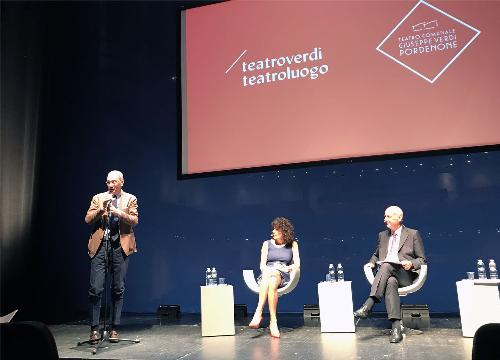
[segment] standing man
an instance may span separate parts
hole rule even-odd
[[[374,269],[376,264],[380,264],[372,285],[370,295],[361,308],[354,312],[354,317],[363,319],[369,316],[374,304],[385,300],[388,317],[392,324],[390,343],[398,343],[402,340],[401,317],[401,309],[398,288],[410,285],[418,275],[417,271],[426,261],[422,239],[418,231],[402,226],[403,214],[402,209],[396,206],[390,206],[385,210],[384,221],[388,229],[379,233],[378,238],[378,244],[374,253],[366,265]]]
[[[107,191],[93,196],[90,206],[85,217],[85,222],[91,225],[92,229],[88,245],[88,251],[91,261],[89,296],[90,320],[90,342],[96,342],[100,340],[99,327],[99,319],[101,304],[101,299],[105,283],[106,263],[110,264],[108,268],[111,276],[112,287],[111,330],[109,340],[116,343],[119,339],[118,328],[120,323],[124,291],[124,284],[128,266],[129,255],[137,251],[133,228],[138,222],[138,206],[136,197],[122,190],[124,183],[124,176],[120,171],[114,170],[107,175]]]

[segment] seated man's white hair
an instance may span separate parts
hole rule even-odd
[[[387,212],[391,214],[396,214],[401,216],[401,220],[403,217],[403,210],[399,207],[394,205],[387,207],[386,212]]]

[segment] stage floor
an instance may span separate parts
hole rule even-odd
[[[195,360],[236,359],[240,360],[307,359],[349,360],[354,359],[364,359],[459,360],[471,360],[472,338],[462,338],[460,320],[457,316],[431,315],[431,329],[426,329],[422,335],[411,334],[406,335],[400,344],[389,344],[389,337],[383,333],[389,322],[376,313],[374,318],[360,321],[355,333],[335,333],[321,334],[318,321],[304,321],[302,314],[278,314],[281,339],[271,339],[268,329],[251,330],[246,325],[250,318],[236,321],[236,336],[201,337],[200,316],[195,314],[183,314],[179,320],[165,321],[155,315],[134,315],[128,314],[123,316],[123,325],[119,335],[124,338],[141,339],[139,344],[107,344],[107,348],[101,349],[94,356],[89,345],[76,346],[79,341],[87,340],[89,331],[85,321],[79,321],[58,325],[51,325],[50,328],[55,337],[60,357],[67,359],[145,359],[150,360],[169,359]],[[267,325],[268,319],[264,318],[263,324]]]

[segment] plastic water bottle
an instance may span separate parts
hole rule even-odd
[[[337,278],[339,282],[345,281],[344,280],[344,273],[343,268],[341,263],[340,262],[337,266]]]
[[[335,280],[335,268],[333,264],[329,264],[328,273],[329,277],[329,281],[334,282]]]
[[[477,264],[478,278],[481,279],[486,279],[486,272],[484,264],[482,259],[478,259]]]
[[[206,286],[210,285],[211,273],[211,269],[208,267],[206,270]]]
[[[492,259],[490,259],[489,262],[489,269],[490,279],[498,279],[498,275],[496,265],[494,260]]]
[[[217,283],[217,272],[215,267],[213,267],[211,271],[211,277],[212,285],[216,285]]]

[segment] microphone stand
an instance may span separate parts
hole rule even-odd
[[[126,342],[135,343],[139,343],[140,339],[136,338],[135,340],[131,339],[115,339],[111,342],[109,338],[109,333],[107,330],[107,325],[106,321],[108,317],[108,293],[106,286],[108,279],[108,275],[111,271],[110,268],[113,263],[113,250],[111,244],[111,231],[110,226],[111,216],[109,212],[109,207],[112,200],[117,199],[114,195],[107,206],[107,220],[103,220],[104,229],[104,233],[102,241],[104,242],[103,246],[105,247],[105,268],[104,279],[104,304],[105,311],[100,339],[95,347],[91,349],[94,356],[101,347],[105,349],[109,347],[104,345],[105,342],[112,343]],[[95,345],[95,341],[87,340],[86,341],[78,342],[78,346],[85,344]],[[112,278],[109,282],[110,288],[112,288]]]

